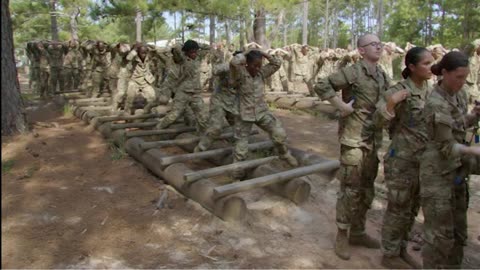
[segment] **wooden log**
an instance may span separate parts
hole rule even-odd
[[[172,128],[156,130],[147,130],[131,131],[127,131],[125,135],[128,138],[135,137],[148,136],[157,135],[172,134],[176,134],[184,132],[191,132],[196,130],[196,128],[194,127],[190,127],[184,126],[182,127]]]
[[[190,183],[198,180],[203,178],[207,178],[224,174],[232,172],[237,169],[245,169],[254,168],[259,166],[270,162],[279,157],[277,156],[268,157],[259,159],[249,160],[234,163],[227,165],[206,169],[185,174],[184,177],[185,182]]]
[[[265,95],[265,100],[270,103],[274,103],[277,100],[281,98],[281,96],[275,95],[267,95],[266,97]]]
[[[104,102],[106,101],[110,101],[110,99],[108,98],[81,98],[77,99],[72,99],[68,100],[69,103],[73,103],[74,104],[84,102],[95,102],[100,101]]]
[[[98,120],[99,122],[103,122],[128,120],[145,119],[161,117],[165,116],[165,113],[161,114],[152,114],[132,115],[123,115],[111,116],[99,117]]]
[[[311,100],[301,100],[296,103],[295,103],[294,107],[298,109],[310,109],[317,105],[316,104],[315,101]]]
[[[214,198],[218,198],[240,192],[250,190],[255,188],[264,187],[273,184],[278,183],[303,176],[326,170],[330,170],[333,168],[338,168],[340,164],[336,159],[332,161],[328,161],[321,163],[297,168],[286,171],[260,177],[230,184],[215,188],[214,191]]]
[[[232,152],[234,147],[229,147],[227,148],[223,148],[211,150],[195,153],[184,154],[165,157],[160,160],[160,164],[164,166],[178,162],[182,162],[190,160],[200,159],[204,159],[218,155],[224,155]],[[264,141],[262,142],[254,143],[248,145],[250,151],[264,149],[268,149],[273,147],[273,141]]]
[[[110,106],[80,106],[81,109],[86,110],[102,111],[103,110],[108,111],[106,110],[110,110],[113,108]]]
[[[159,123],[156,121],[154,122],[149,122],[131,123],[112,124],[111,125],[111,129],[113,130],[131,128],[143,128],[154,127]]]
[[[157,147],[159,148],[166,147],[175,146],[186,145],[195,143],[199,143],[200,137],[196,136],[195,137],[183,138],[176,139],[172,140],[159,141],[151,142],[146,142],[141,145],[141,149],[145,150]],[[228,132],[221,134],[218,139],[226,139],[233,138],[233,132]],[[258,130],[252,130],[251,134],[254,135],[254,134],[258,134]]]
[[[276,106],[280,108],[291,109],[297,101],[296,102],[296,98],[287,96],[285,97],[283,97],[275,101]]]

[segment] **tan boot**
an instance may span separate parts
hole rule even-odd
[[[371,237],[367,234],[364,234],[360,235],[353,235],[355,236],[350,235],[349,242],[351,245],[362,246],[373,249],[378,249],[380,248],[380,244],[379,241]]]
[[[381,265],[388,269],[410,269],[411,267],[410,265],[401,258],[398,256],[385,256],[385,254],[382,258]]]
[[[351,255],[350,254],[350,249],[348,241],[348,230],[344,230],[338,229],[337,236],[336,234],[335,251],[336,255],[340,258],[344,260],[349,260]]]
[[[416,260],[415,258],[408,253],[406,249],[401,249],[400,256],[405,262],[409,264],[411,268],[418,269],[422,269],[422,265],[421,261]]]

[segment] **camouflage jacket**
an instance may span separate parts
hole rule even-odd
[[[250,75],[244,66],[236,66],[234,72],[234,80],[233,84],[238,91],[239,101],[239,113],[242,121],[257,121],[268,111],[268,107],[264,97],[264,92],[266,79],[276,72],[281,67],[281,59],[271,55],[269,64],[263,66],[257,76],[253,77]]]
[[[148,55],[145,58],[143,62],[138,55],[133,58],[132,63],[132,70],[131,81],[135,82],[136,84],[140,86],[144,86],[148,84],[153,85],[155,79],[150,70],[150,59]]]
[[[111,63],[110,54],[108,50],[107,49],[103,51],[102,52],[97,49],[95,49],[93,54],[94,68],[97,72],[102,72],[107,71],[107,70]]]
[[[377,109],[374,116],[375,125],[378,127],[386,126],[388,125],[390,137],[392,141],[386,154],[386,158],[394,156],[406,160],[418,162],[424,149],[427,138],[427,133],[425,124],[424,109],[427,97],[430,92],[427,82],[419,89],[409,77],[406,80],[402,81],[391,87],[384,94],[377,104]],[[386,110],[386,97],[404,89],[408,90],[410,94],[404,101],[396,105],[394,112],[394,117],[392,120]]]
[[[353,104],[354,112],[347,116],[339,119],[339,140],[341,144],[353,147],[365,147],[372,150],[375,142],[379,148],[382,138],[382,128],[376,128],[373,119],[373,115],[376,109],[376,104],[388,88],[390,80],[384,71],[377,65],[374,73],[370,72],[365,62],[362,59],[353,65],[346,67],[331,75],[318,81],[314,88],[315,92],[319,95],[322,100],[327,100],[332,98],[336,95],[336,91],[342,90],[342,100],[347,103],[352,99],[356,100]]]
[[[453,151],[455,144],[464,144],[465,142],[467,128],[465,118],[468,108],[467,94],[465,88],[452,96],[440,85],[436,84],[430,96],[428,97],[424,112],[428,139],[425,150],[422,156],[422,167],[427,167],[440,174],[445,174],[453,171],[462,165],[461,157]]]
[[[63,66],[67,68],[78,69],[81,65],[81,57],[80,52],[78,49],[74,48],[69,48],[69,49],[63,60]]]
[[[64,48],[62,44],[51,44],[47,46],[48,60],[50,68],[51,67],[63,67],[64,55]]]
[[[220,106],[225,110],[229,112],[234,114],[238,114],[238,98],[236,94],[236,90],[232,87],[229,64],[227,62],[222,64],[218,64],[213,66],[214,90],[211,97],[210,102],[210,106]]]

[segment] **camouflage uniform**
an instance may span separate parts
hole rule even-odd
[[[392,141],[384,158],[384,165],[385,179],[388,190],[388,204],[383,218],[382,237],[382,250],[384,255],[388,257],[399,256],[402,249],[406,249],[409,234],[420,207],[419,181],[420,158],[427,140],[427,135],[423,111],[428,93],[428,86],[426,82],[422,88],[418,88],[408,77],[407,79],[393,86],[384,94],[384,98],[377,103],[377,110],[374,116],[377,127],[389,125],[390,137]],[[407,99],[396,105],[393,117],[386,111],[386,97],[404,89],[408,90],[410,94]]]
[[[48,92],[49,72],[49,68],[47,56],[47,53],[45,49],[39,50],[37,46],[34,51],[34,57],[36,65],[34,69],[36,69],[36,73],[34,82],[35,82],[32,86],[35,92],[39,94],[41,97],[45,97]]]
[[[106,44],[105,49],[101,51],[96,47],[93,54],[94,61],[92,73],[92,92],[89,96],[96,97],[103,93],[104,89],[108,89],[109,85],[109,79],[107,71],[111,63],[110,54]]]
[[[88,41],[83,42],[81,46],[82,59],[81,60],[81,82],[80,89],[85,92],[89,95],[91,95],[92,88],[93,84],[92,79],[92,75],[93,67],[94,63],[93,52],[96,42],[91,40],[86,40]]]
[[[477,83],[479,79],[478,75],[480,70],[480,56],[478,56],[476,52],[472,52],[474,53],[469,57],[469,64],[470,72],[466,80],[466,84],[468,88],[469,100],[469,101],[472,105],[474,100],[478,100],[480,95]]]
[[[307,55],[303,55],[303,53],[295,49],[294,50],[293,49],[295,56],[294,69],[294,75],[295,73],[294,81],[298,82],[302,82],[306,84],[309,92],[312,96],[314,95],[313,84],[312,79],[311,81],[312,69],[312,64],[310,58],[310,56],[307,52]]]
[[[236,140],[234,148],[234,162],[238,161],[242,161],[247,158],[248,150],[248,137],[254,123],[268,133],[278,151],[281,156],[285,156],[290,153],[285,143],[287,136],[285,131],[282,126],[280,121],[270,112],[264,97],[265,80],[278,70],[281,65],[281,60],[274,56],[269,56],[269,63],[263,66],[257,76],[253,77],[250,75],[244,66],[235,67],[234,74],[234,85],[238,92],[239,100],[239,114],[235,120],[235,127],[234,136]]]
[[[78,46],[76,46],[71,42],[67,53],[64,58],[63,66],[65,87],[66,90],[78,89],[80,82],[80,70],[79,70],[81,63],[81,59],[80,52]]]
[[[174,70],[170,70],[161,88],[170,93],[174,90],[174,96],[172,109],[161,121],[157,127],[161,129],[168,127],[172,124],[189,108],[193,111],[199,129],[202,133],[206,128],[207,121],[206,108],[201,95],[202,89],[200,74],[200,60],[194,60],[177,51],[176,55],[181,58],[178,68]],[[168,95],[168,93],[162,93],[162,95]],[[178,51],[178,48],[173,49]]]
[[[374,199],[374,183],[378,170],[378,162],[377,151],[381,146],[382,130],[375,127],[373,119],[376,103],[389,86],[389,79],[385,72],[377,65],[374,74],[369,71],[367,64],[362,60],[353,65],[342,69],[324,79],[318,81],[314,89],[322,100],[328,100],[336,96],[335,91],[342,90],[343,101],[348,102],[352,99],[356,99],[353,104],[354,112],[339,120],[339,140],[341,145],[340,168],[337,175],[341,183],[336,206],[336,219],[338,228],[342,230],[350,229],[350,236],[357,236],[365,234],[366,213]]]
[[[423,268],[461,268],[463,257],[463,248],[466,244],[467,230],[468,184],[465,180],[469,173],[469,169],[462,156],[456,153],[454,145],[465,143],[467,125],[464,118],[467,113],[468,102],[465,88],[452,96],[447,91],[437,84],[429,97],[425,106],[425,115],[428,138],[426,149],[421,157],[420,170],[420,187],[421,205],[424,216],[424,237],[425,243],[422,250]]]
[[[60,92],[64,91],[63,65],[65,48],[61,43],[56,42],[48,45],[47,49],[48,55],[48,60],[50,68],[50,75],[49,90],[50,94],[55,94],[57,87],[58,82]]]
[[[235,115],[238,115],[238,101],[235,89],[232,88],[229,75],[230,71],[228,62],[222,64],[218,64],[213,67],[214,83],[214,91],[210,99],[210,106],[209,125],[204,135],[199,142],[198,147],[200,151],[204,151],[209,148],[214,140],[220,136],[225,120],[225,118],[230,126],[234,126]]]
[[[125,111],[133,113],[133,102],[137,95],[142,95],[146,99],[147,103],[153,103],[156,99],[156,94],[153,85],[154,81],[154,77],[151,73],[150,68],[150,59],[148,55],[145,58],[143,62],[137,54],[132,61],[132,73],[130,81],[128,83],[128,87],[126,96],[125,107]]]

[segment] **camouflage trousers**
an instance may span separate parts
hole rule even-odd
[[[131,75],[126,68],[121,68],[118,74],[118,78],[116,82],[116,87],[114,92],[112,89],[112,95],[113,99],[112,100],[114,109],[117,110],[124,101],[128,87],[129,79]]]
[[[208,120],[207,119],[206,107],[200,93],[186,93],[182,91],[177,91],[174,96],[172,108],[162,120],[159,124],[160,129],[166,128],[175,122],[180,116],[184,115],[189,107],[193,112],[198,126],[198,130],[202,133],[206,130]]]
[[[221,132],[225,125],[225,118],[230,126],[234,126],[235,120],[235,115],[232,113],[226,110],[221,106],[213,103],[210,109],[209,121],[209,125],[204,135],[202,136],[198,145],[198,146],[202,152],[210,148],[211,145],[215,139],[218,139],[221,134]]]
[[[401,249],[406,249],[408,240],[408,236],[414,223],[415,218],[418,213],[420,205],[419,182],[419,163],[402,159],[397,157],[387,157],[384,162],[385,179],[388,191],[388,204],[383,218],[382,237],[382,251],[385,256],[399,256]]]
[[[457,172],[442,174],[433,174],[429,172],[424,173],[421,169],[420,181],[421,195],[421,205],[424,216],[424,237],[425,243],[422,249],[423,265],[424,268],[461,268],[464,254],[462,248],[466,245],[467,233],[468,184]],[[442,183],[436,186],[435,183]]]
[[[79,69],[75,68],[64,68],[63,70],[63,74],[65,86],[65,89],[68,90],[78,89],[80,82],[80,74]]]
[[[240,116],[237,116],[235,120],[234,133],[234,137],[236,141],[234,147],[234,153],[233,157],[235,162],[245,160],[247,157],[249,149],[248,148],[248,138],[251,132],[253,125],[255,124],[263,130],[268,133],[276,148],[280,156],[284,155],[288,153],[288,149],[285,143],[287,136],[285,131],[282,126],[280,121],[270,112],[267,112],[256,121],[245,121],[241,120]]]
[[[108,76],[107,77],[107,73],[108,72],[95,70],[92,74],[92,86],[90,96],[93,97],[97,97],[101,94],[103,94],[105,90],[110,91],[110,89],[108,89],[109,85]]]
[[[145,99],[147,103],[146,105],[155,101],[156,97],[154,89],[151,85],[147,84],[143,85],[140,85],[134,81],[130,81],[128,84],[125,103],[125,111],[128,112],[133,113],[133,104],[135,99],[137,95],[142,95]]]
[[[61,67],[50,67],[50,73],[49,90],[50,94],[54,94],[56,93],[57,85],[59,86],[59,92],[63,92],[64,90],[64,85],[63,68]]]
[[[337,174],[337,178],[341,181],[340,190],[337,195],[336,212],[336,222],[339,229],[347,230],[350,229],[350,235],[361,235],[365,234],[366,213],[369,208],[374,198],[374,182],[377,176],[378,170],[378,165],[379,161],[377,155],[377,149],[370,150],[366,148],[352,147],[345,145],[341,145],[340,168]]]
[[[49,73],[46,69],[38,68],[32,68],[32,73],[34,72],[32,84],[32,88],[33,92],[43,97],[47,95],[48,89],[49,77]]]
[[[314,84],[313,80],[306,75],[296,74],[295,77],[295,81],[297,82],[301,82],[305,83],[308,89],[310,96],[314,96],[316,95],[314,91]],[[300,92],[295,89],[294,91],[295,92]]]
[[[92,91],[93,82],[92,81],[92,70],[88,69],[84,69],[82,73],[83,73],[82,75],[80,87],[80,90],[84,92],[89,96],[91,95]]]

